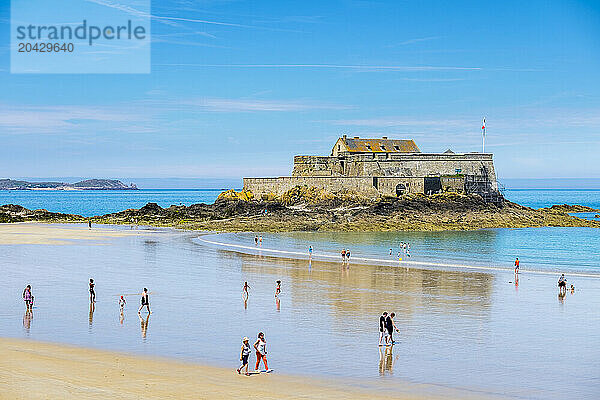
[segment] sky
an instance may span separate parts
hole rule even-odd
[[[337,136],[413,138],[423,152],[470,152],[482,150],[481,123],[484,116],[487,122],[486,152],[493,152],[498,178],[600,178],[600,2],[596,1],[358,1],[230,1],[156,0],[152,2],[151,74],[10,74],[10,8],[8,0],[0,3],[0,177],[54,177],[237,178],[245,176],[289,176],[295,154],[329,155]]]

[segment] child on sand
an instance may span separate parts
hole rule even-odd
[[[249,341],[248,337],[243,337],[242,342],[240,357],[240,361],[242,362],[241,366],[237,369],[238,374],[240,374],[241,370],[245,368],[245,375],[249,375],[248,370],[248,360],[250,352],[250,348]]]
[[[141,305],[138,311],[138,314],[141,314],[141,311],[145,305],[147,309],[149,315],[151,312],[149,306],[149,302],[148,289],[144,287],[143,292],[141,298]]]
[[[90,297],[90,302],[93,303],[95,302],[95,288],[94,290],[95,284],[93,280],[94,279],[90,279],[89,287]]]
[[[257,336],[257,341],[253,344],[256,351],[256,355],[257,359],[255,369],[258,372],[261,360],[263,361],[265,368],[267,372],[269,371],[267,363],[266,353],[267,355],[266,346],[266,341],[264,337],[264,332],[259,332]]]
[[[276,286],[275,297],[278,297],[281,292],[281,280],[277,280],[276,283],[277,284]]]
[[[23,299],[26,305],[26,310],[31,310],[33,306],[33,296],[31,292],[31,285],[27,285],[23,292]]]

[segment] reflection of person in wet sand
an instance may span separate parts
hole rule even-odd
[[[250,288],[247,282],[248,281],[244,282],[243,291],[242,295],[245,300],[247,300],[249,296],[249,294],[248,289]]]
[[[393,354],[393,345],[385,348],[381,347],[379,349],[379,371],[380,375],[384,375],[386,373],[393,373],[393,366],[399,356],[399,353],[394,359]]]
[[[143,292],[141,298],[141,305],[138,311],[138,314],[140,314],[144,306],[147,308],[148,314],[152,313],[151,312],[149,306],[149,300],[148,289],[144,287]]]
[[[144,339],[146,339],[149,322],[150,313],[148,313],[145,319],[140,315],[142,314],[138,314],[138,316],[140,320],[141,332],[143,340]]]
[[[31,325],[31,324],[33,317],[33,311],[27,308],[25,313],[23,317],[23,326],[27,332],[29,332]]]
[[[90,303],[89,314],[89,325],[91,326],[93,323],[93,316],[95,309],[95,305],[94,303]]]

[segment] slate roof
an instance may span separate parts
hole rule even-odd
[[[421,151],[413,140],[381,139],[372,139],[358,138],[340,138],[345,146],[346,147],[345,151],[352,153],[412,153],[420,153]]]

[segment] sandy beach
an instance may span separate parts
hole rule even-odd
[[[135,230],[130,231],[124,230],[117,230],[105,227],[96,227],[89,229],[85,224],[79,224],[67,225],[30,223],[16,223],[0,224],[0,245],[29,244],[68,244],[75,240],[95,241],[100,242],[112,237],[120,237],[145,234],[145,231]]]
[[[258,399],[362,399],[366,398],[375,399],[393,398],[402,399],[434,399],[465,398],[472,399],[484,397],[466,392],[462,393],[456,390],[435,388],[418,385],[396,385],[380,382],[376,388],[373,383],[330,379],[326,380],[279,375],[275,373],[255,375],[248,377],[236,374],[233,369],[228,369],[183,363],[162,359],[153,359],[103,351],[32,341],[0,338],[0,399],[14,400],[21,399],[188,399],[230,399],[235,398]]]

